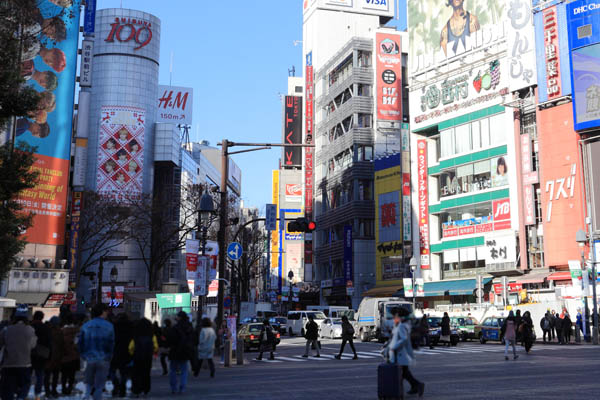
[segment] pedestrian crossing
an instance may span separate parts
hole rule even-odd
[[[306,358],[301,355],[289,356],[281,356],[276,353],[274,360],[269,360],[268,358],[264,358],[260,360],[254,359],[251,361],[258,363],[262,362],[267,363],[294,362],[324,361],[328,361],[335,360],[335,354],[329,354],[321,353],[319,358],[312,355]],[[366,359],[381,358],[379,351],[369,352],[357,351],[359,359]],[[344,354],[341,356],[341,360],[351,360],[354,356],[351,354]]]

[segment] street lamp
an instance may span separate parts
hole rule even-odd
[[[288,274],[289,284],[289,308],[290,306],[289,311],[293,310],[292,309],[293,304],[292,303],[293,296],[292,287],[292,283],[294,275],[293,271],[290,270]]]
[[[416,297],[415,276],[416,271],[418,264],[416,259],[413,255],[410,260],[409,262],[411,273],[412,282],[413,298],[413,313],[415,310],[415,305],[416,301],[415,297]]]
[[[593,245],[591,236],[589,236],[581,229],[576,232],[576,241],[582,249],[582,259],[583,257],[583,247],[587,243],[589,243],[590,253],[590,260],[592,267],[592,277],[593,301],[592,324],[593,322],[592,336],[593,344],[598,345],[598,324],[597,305],[596,282],[597,280],[596,263]],[[585,293],[586,303],[586,316],[587,314],[587,293]],[[585,260],[583,260],[584,264],[585,266]]]
[[[118,270],[115,265],[111,268],[110,275],[110,281],[113,283],[117,282],[118,274]]]

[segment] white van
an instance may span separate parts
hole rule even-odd
[[[306,324],[308,323],[308,317],[312,316],[314,320],[319,326],[319,331],[321,328],[321,324],[325,321],[326,317],[324,313],[319,311],[302,310],[304,311],[289,311],[287,315],[288,321],[288,334],[291,336],[297,335],[304,336]]]
[[[344,314],[348,317],[350,321],[354,320],[354,310],[350,310],[348,306],[307,306],[307,310],[314,311],[322,311],[327,317],[332,318],[341,318]]]

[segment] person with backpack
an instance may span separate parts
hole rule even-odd
[[[160,330],[158,338],[160,361],[162,368],[163,372],[163,376],[168,375],[168,368],[166,360],[167,360],[169,352],[169,347],[167,337],[168,332],[171,327],[171,319],[164,319],[164,326]]]
[[[272,328],[269,323],[268,319],[264,319],[263,323],[263,327],[260,338],[260,346],[259,344],[260,351],[259,355],[256,360],[262,360],[262,356],[264,352],[269,352],[270,354],[269,360],[274,360],[275,340],[275,335],[273,332]]]
[[[201,329],[199,334],[197,360],[198,358],[198,368],[194,375],[194,376],[198,376],[204,360],[207,361],[210,371],[211,378],[214,378],[215,374],[215,366],[213,361],[215,344],[217,336],[212,326],[212,321],[208,318],[203,318],[201,322]]]
[[[46,363],[50,357],[51,349],[51,335],[49,327],[43,322],[44,314],[42,311],[36,311],[33,315],[33,320],[31,324],[35,331],[37,339],[37,343],[33,350],[31,355],[32,371],[35,375],[35,381],[34,390],[35,400],[39,400],[41,395],[42,390],[44,383],[45,369]]]
[[[305,329],[306,347],[305,354],[301,357],[307,358],[309,357],[309,353],[311,346],[311,344],[315,347],[317,354],[315,357],[320,357],[319,347],[317,341],[319,338],[319,328],[318,324],[314,320],[314,316],[310,313],[308,317],[309,321],[307,324]]]
[[[129,343],[128,350],[133,360],[132,379],[132,392],[134,397],[139,397],[140,393],[146,396],[150,392],[151,386],[151,374],[153,355],[158,353],[159,348],[157,339],[152,328],[151,322],[147,318],[142,318],[135,324],[133,338]]]
[[[173,394],[184,393],[186,389],[189,366],[189,362],[193,353],[198,350],[194,346],[195,339],[193,338],[194,330],[192,325],[189,321],[188,315],[181,310],[176,317],[176,324],[170,329],[167,337],[169,348],[170,372],[170,385]]]
[[[546,336],[548,336],[548,341],[552,340],[551,336],[552,326],[551,318],[550,317],[549,312],[545,312],[547,313],[542,318],[540,322],[540,326],[543,332],[543,342],[546,343]]]
[[[342,318],[342,343],[340,349],[339,354],[335,356],[336,359],[340,360],[347,342],[350,346],[354,354],[353,360],[358,359],[357,353],[353,343],[353,339],[355,331],[351,324],[349,322],[348,318],[344,315]]]

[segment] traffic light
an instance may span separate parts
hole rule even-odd
[[[314,221],[310,221],[306,218],[302,217],[296,219],[293,221],[289,222],[287,227],[289,232],[305,232],[303,233],[313,232],[316,228],[316,224]]]

